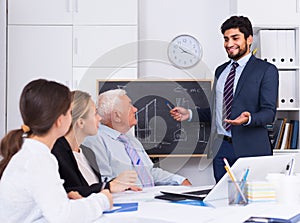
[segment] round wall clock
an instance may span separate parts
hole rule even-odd
[[[202,48],[200,44],[197,39],[192,36],[184,34],[185,35],[180,35],[174,38],[170,43],[168,47],[168,57],[171,63],[177,67],[182,68],[187,68],[191,67],[195,65],[201,60],[202,54]]]

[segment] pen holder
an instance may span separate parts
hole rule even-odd
[[[247,192],[246,181],[234,181],[229,180],[228,183],[228,199],[229,205],[245,205],[248,203],[247,200]]]

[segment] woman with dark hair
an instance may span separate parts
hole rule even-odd
[[[0,163],[0,222],[90,222],[95,220],[101,216],[103,210],[109,209],[112,205],[112,198],[109,190],[104,190],[99,193],[93,194],[86,198],[81,197],[79,193],[75,192],[66,193],[63,186],[63,182],[60,178],[58,171],[58,165],[55,157],[51,154],[51,150],[56,140],[67,132],[71,123],[71,93],[67,87],[55,82],[41,79],[33,81],[26,85],[22,92],[20,100],[20,109],[23,121],[21,129],[10,131],[2,140],[0,146],[0,151],[3,158]]]
[[[141,188],[136,187],[135,184],[137,177],[137,173],[132,170],[125,171],[106,184],[102,183],[100,171],[99,171],[95,156],[92,150],[86,147],[80,146],[86,136],[94,135],[97,133],[101,118],[98,113],[95,104],[88,93],[77,90],[72,92],[72,101],[71,105],[72,115],[72,123],[69,130],[66,135],[58,139],[55,143],[52,152],[58,160],[60,177],[64,180],[64,186],[67,192],[73,191],[74,190],[79,192],[84,197],[88,196],[92,193],[98,193],[103,187],[110,190],[112,192],[119,192],[124,191],[129,188],[133,190],[141,190]]]

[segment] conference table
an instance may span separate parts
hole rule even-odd
[[[126,223],[181,223],[185,222],[194,223],[221,223],[219,222],[238,223],[243,222],[250,217],[256,216],[288,219],[300,213],[300,205],[285,205],[274,202],[257,203],[253,203],[243,206],[229,206],[227,199],[223,199],[205,202],[205,206],[195,204],[195,202],[191,200],[185,200],[185,202],[172,202],[153,198],[157,195],[161,195],[160,191],[166,191],[177,192],[197,190],[207,188],[203,186],[196,187],[176,186],[157,186],[150,188],[144,188],[141,192],[128,191],[113,194],[114,203],[129,203],[136,202],[138,203],[138,207],[136,211],[119,212],[111,213],[104,213],[100,220],[96,222],[109,223],[115,223],[119,222]],[[225,190],[224,193],[228,193]]]

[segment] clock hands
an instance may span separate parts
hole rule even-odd
[[[194,56],[196,55],[191,52],[182,48],[183,47],[178,46],[181,51],[181,53],[185,53],[189,54],[193,56]]]

